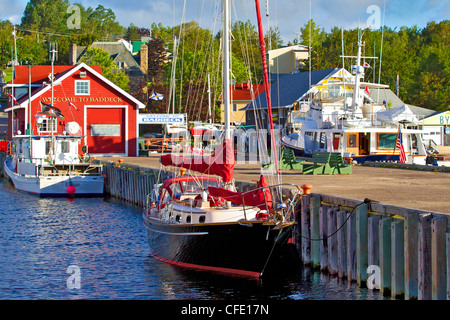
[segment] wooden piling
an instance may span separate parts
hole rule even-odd
[[[446,233],[446,254],[447,260],[446,258],[447,270],[447,300],[450,300],[450,233]]]
[[[356,271],[356,218],[352,213],[348,213],[347,230],[347,279],[349,282],[357,280]]]
[[[357,237],[356,241],[357,271],[357,282],[360,287],[365,286],[367,279],[368,255],[368,204],[362,204],[355,209],[356,217],[356,233]]]
[[[391,294],[391,245],[391,228],[392,218],[382,218],[379,223],[379,250],[380,256],[379,258],[381,274],[380,277],[380,291],[385,297]]]
[[[346,234],[347,226],[346,222],[347,214],[345,211],[337,211],[337,224],[340,229],[337,233],[338,260],[338,277],[342,279],[347,276],[347,249],[346,251],[347,245],[347,240]]]
[[[450,300],[450,233],[446,233],[446,255],[447,259],[446,263],[447,265],[447,300]]]
[[[438,218],[433,218],[431,223],[432,227],[432,255],[431,253],[432,261],[432,300],[442,300],[446,299],[447,295],[446,282],[447,284],[446,274],[447,270],[446,265],[446,238],[447,220],[443,217],[436,217]]]
[[[313,269],[320,269],[320,239],[320,227],[319,229],[320,224],[319,215],[321,200],[320,196],[315,196],[311,197],[310,206],[310,211],[311,219],[310,217],[311,225],[311,265]]]
[[[337,236],[336,232],[337,228],[336,222],[337,218],[337,214],[336,209],[330,207],[327,211],[327,218],[328,222],[327,226],[328,234],[328,270],[329,274],[334,275],[338,275],[338,251]]]
[[[405,284],[404,261],[404,221],[396,219],[397,220],[391,223],[391,261],[392,265],[391,269],[392,279],[392,285],[391,294],[392,298],[400,298],[404,297]]]
[[[379,266],[379,229],[379,223],[381,219],[381,216],[373,216],[368,218],[368,266]]]
[[[322,239],[320,242],[320,268],[321,272],[326,272],[329,270],[328,267],[328,237],[327,239],[328,231],[328,207],[321,206],[320,209],[319,214],[320,224],[319,229],[320,227],[320,238]]]
[[[418,299],[418,213],[409,213],[405,215],[404,232],[404,243],[405,245],[404,249],[405,285],[405,300]]]
[[[310,265],[311,261],[311,245],[310,236],[311,238],[310,231],[310,204],[311,194],[303,195],[301,201],[302,205],[301,210],[301,221],[300,219],[301,227],[301,255],[302,261],[304,265]]]
[[[431,226],[432,214],[426,214],[422,215],[419,215],[418,220],[418,300],[432,300],[432,290],[431,267]]]

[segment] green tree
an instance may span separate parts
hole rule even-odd
[[[11,22],[9,21],[0,21],[0,67],[6,67],[7,64],[12,60],[13,44],[13,38],[12,34],[13,30],[13,26]]]
[[[69,6],[68,0],[31,0],[27,3],[22,20],[21,27],[36,30],[57,31],[64,27],[65,23],[65,18],[67,15],[67,9]]]
[[[325,51],[322,45],[326,39],[326,35],[325,31],[316,24],[313,19],[312,19],[307,22],[303,28],[300,28],[301,37],[302,39],[300,43],[301,44],[308,47],[311,45],[311,67],[314,71],[320,69],[322,64],[324,60],[324,53]],[[309,69],[309,66],[306,68]]]
[[[124,38],[128,41],[140,41],[141,37],[139,30],[139,28],[132,23],[131,23],[126,32],[124,36]]]
[[[89,47],[82,59],[80,60],[88,65],[99,66],[102,68],[103,77],[104,76],[125,91],[129,91],[129,78],[123,71],[119,70],[117,66],[114,62],[109,55],[109,53],[99,48]]]

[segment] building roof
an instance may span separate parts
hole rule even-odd
[[[270,90],[272,105],[273,108],[288,107],[301,98],[309,91],[309,74],[311,74],[311,85],[314,85],[336,73],[341,69],[334,68],[332,69],[327,69],[309,72],[303,72],[291,74],[280,74],[277,81],[271,85]],[[266,93],[261,93],[247,108],[241,110],[267,109]]]
[[[140,108],[145,108],[144,104],[122,89],[103,76],[101,72],[101,67],[97,66],[90,67],[84,63],[74,66],[62,66],[67,68],[56,68],[60,66],[56,66],[55,65],[54,69],[65,70],[57,74],[55,73],[55,77],[54,82],[62,82],[73,74],[81,69],[83,69],[87,71],[97,78],[104,82],[107,85],[132,101]],[[32,101],[51,89],[51,86],[45,86],[38,86],[40,87],[32,92],[31,101]],[[28,95],[25,95],[18,100],[19,108],[23,108],[28,105],[29,97]],[[34,70],[34,67],[48,67],[47,71],[48,69],[51,73],[51,66],[33,66],[32,70]],[[44,80],[37,80],[38,81],[43,81],[46,79],[49,81],[48,77],[50,73],[47,73],[46,75]],[[19,71],[21,74],[25,72],[21,67]],[[44,72],[39,68],[38,68],[41,72],[40,76],[43,76]],[[28,76],[28,68],[26,68],[26,72]],[[18,70],[16,69],[16,75]],[[32,79],[33,77],[33,71],[32,73]],[[36,79],[39,77],[36,75]],[[9,111],[10,109],[4,110]]]
[[[124,62],[126,65],[125,69],[129,69],[131,72],[136,73],[131,75],[139,75],[143,73],[138,62],[128,49],[127,49],[123,43],[119,41],[120,42],[96,42],[92,43],[91,47],[99,48],[109,53],[111,58],[116,62]],[[78,63],[82,57],[85,53],[88,47],[77,47],[76,57]]]
[[[401,107],[405,104],[391,89],[387,88],[378,88],[376,89],[372,89],[369,95],[370,98],[376,103],[381,104],[385,101],[387,106],[393,108]]]
[[[250,84],[252,85],[245,83],[241,84],[231,85],[231,100],[234,102],[248,102],[252,101],[254,97],[256,97],[265,91],[264,89],[264,85]],[[219,101],[223,101],[223,93],[222,91]],[[253,95],[252,92],[252,88],[253,90]]]
[[[37,85],[41,85],[45,82],[49,82],[50,81],[49,77],[51,73],[51,65],[34,65],[31,69],[31,84]],[[20,65],[15,67],[14,85],[21,85],[21,86],[29,84],[29,66],[25,65]],[[55,78],[59,75],[64,73],[73,68],[73,66],[65,66],[55,65],[54,70]],[[91,67],[96,70],[98,73],[102,74],[101,67],[97,66]],[[8,88],[12,86],[12,80],[7,84]]]

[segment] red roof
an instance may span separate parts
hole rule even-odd
[[[238,84],[231,86],[231,93],[232,101],[251,101],[265,91],[264,85],[255,85],[257,84],[250,85],[246,83],[242,83],[244,84]],[[221,100],[223,100],[223,94],[222,92],[220,99]],[[252,97],[251,87],[253,87],[253,95]]]
[[[49,76],[51,73],[51,65],[36,65],[31,67],[31,84],[41,84],[45,81],[50,81]],[[14,80],[14,84],[20,84],[24,85],[29,83],[29,69],[27,65],[20,65],[15,67],[15,72],[16,76]],[[54,71],[55,77],[62,73],[64,73],[69,70],[76,67],[72,65],[68,66],[54,65]],[[102,74],[101,67],[97,66],[93,66],[92,68],[99,73]],[[12,84],[12,81],[8,83],[8,84]]]

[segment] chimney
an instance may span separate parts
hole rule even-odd
[[[140,48],[140,66],[142,71],[146,76],[148,73],[148,46],[144,43],[143,43]]]
[[[76,65],[77,63],[77,45],[75,44],[71,44],[69,48],[69,65]]]

